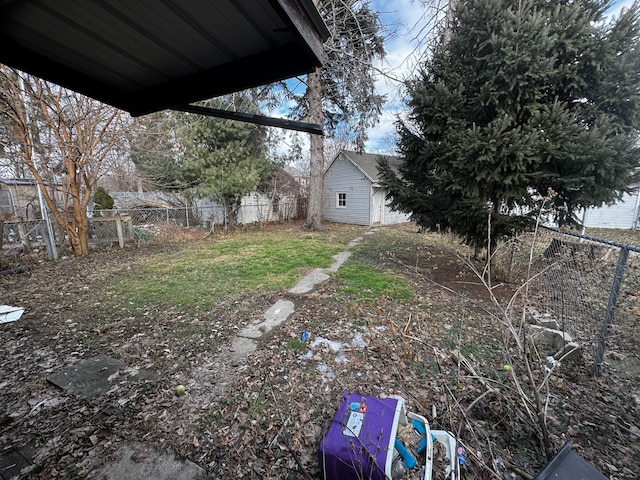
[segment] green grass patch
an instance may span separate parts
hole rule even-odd
[[[290,349],[301,352],[306,352],[308,348],[306,343],[298,339],[293,339],[288,342],[287,345]]]
[[[251,400],[249,404],[249,412],[253,414],[258,414],[262,413],[265,409],[267,405],[267,401],[265,397],[261,395]]]
[[[449,351],[459,351],[473,362],[483,366],[497,365],[501,365],[502,353],[500,349],[490,337],[473,336],[464,333],[459,327],[455,327],[448,330],[440,343],[442,348]]]
[[[343,249],[341,245],[333,243],[316,236],[306,238],[279,232],[271,232],[255,236],[243,235],[233,236],[213,242],[199,242],[170,254],[155,255],[146,259],[142,265],[142,273],[135,278],[125,278],[118,286],[116,292],[132,302],[174,307],[190,310],[206,310],[222,299],[237,298],[251,291],[257,294],[291,288],[308,269],[328,267],[333,261],[331,257]]]
[[[338,273],[338,278],[343,282],[343,286],[340,290],[343,294],[356,297],[359,299],[372,300],[381,296],[387,296],[400,301],[408,301],[413,298],[414,292],[406,280],[401,277],[387,273],[379,269],[361,264],[346,264],[341,267]]]
[[[219,411],[215,408],[213,408],[198,420],[197,432],[200,436],[209,428],[219,426],[222,422],[222,418]]]

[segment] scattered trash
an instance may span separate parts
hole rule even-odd
[[[332,341],[323,337],[316,337],[310,346],[313,348],[320,346],[324,344],[328,346],[333,352],[339,352],[343,347],[343,343],[335,341]]]
[[[431,480],[434,467],[439,474],[434,478],[452,480],[459,480],[459,458],[456,454],[457,442],[449,432],[430,429],[427,420],[418,414],[406,411],[404,399],[398,396],[379,398],[344,391],[343,401],[318,449],[318,457],[324,478],[328,480],[353,480],[365,478],[372,480],[400,480],[417,478]]]
[[[10,306],[8,305],[0,305],[0,323],[7,323],[17,321],[21,317],[25,310],[24,308]]]
[[[458,446],[457,453],[458,461],[459,465],[465,467],[466,465],[466,451],[464,447],[465,446]]]
[[[306,330],[301,333],[300,339],[302,342],[306,342],[309,338],[309,334]]]
[[[550,368],[553,369],[559,367],[561,364],[561,362],[557,360],[552,356],[547,356],[546,360]]]

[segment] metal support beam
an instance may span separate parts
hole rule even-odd
[[[213,117],[221,118],[274,127],[304,132],[319,135],[323,135],[322,125],[311,123],[290,120],[254,114],[245,113],[187,104],[174,107],[171,109],[173,110]]]

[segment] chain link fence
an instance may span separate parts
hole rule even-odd
[[[28,251],[46,246],[44,241],[47,230],[46,224],[44,220],[23,220],[19,221],[4,222],[1,229],[2,237],[2,252],[9,255],[17,252]]]
[[[98,248],[131,242],[172,241],[179,237],[181,231],[203,230],[210,231],[218,226],[223,227],[228,225],[277,222],[297,219],[300,215],[298,202],[292,201],[264,204],[244,204],[230,210],[221,205],[209,207],[187,207],[135,208],[94,211],[94,216],[89,219],[89,242],[91,246]],[[27,254],[32,257],[46,257],[47,226],[45,220],[4,221],[1,233],[1,249],[3,257],[16,259]],[[68,247],[63,230],[52,221],[52,230],[55,246],[63,250]]]
[[[522,301],[527,305],[534,308],[542,317],[555,320],[559,330],[569,335],[573,341],[581,346],[586,356],[593,358],[593,372],[599,374],[604,358],[605,347],[614,346],[607,354],[606,363],[630,362],[640,372],[640,343],[637,339],[638,321],[640,313],[640,247],[575,233],[545,228],[540,228],[537,232],[520,235],[516,240],[506,243],[495,254],[493,272],[498,278],[519,288]]]
[[[134,226],[147,225],[151,224],[190,228],[194,227],[209,228],[213,225],[223,226],[233,224],[268,223],[295,219],[299,217],[297,200],[265,204],[245,204],[230,208],[220,205],[208,207],[193,206],[189,207],[135,208],[124,208],[103,211],[97,210],[94,213],[96,217],[109,217],[117,214],[127,215]]]

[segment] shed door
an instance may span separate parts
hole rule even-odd
[[[380,188],[374,188],[373,192],[372,213],[372,224],[374,225],[381,224],[383,221],[384,195],[384,190]]]

